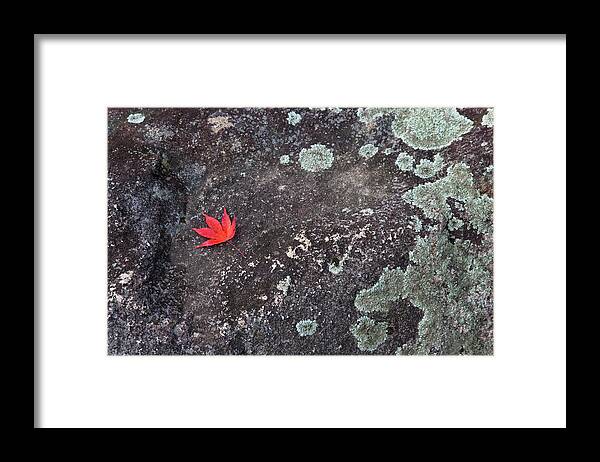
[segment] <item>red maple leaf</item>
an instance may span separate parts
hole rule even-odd
[[[236,219],[235,214],[232,221],[227,213],[225,207],[224,210],[221,222],[203,212],[208,228],[191,228],[199,235],[208,239],[208,240],[195,247],[197,248],[215,245],[228,241],[234,237],[236,228]]]

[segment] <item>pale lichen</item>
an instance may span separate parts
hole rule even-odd
[[[400,152],[394,164],[401,170],[407,172],[413,171],[414,159],[412,156],[404,152]]]
[[[420,233],[421,232],[423,228],[423,224],[421,220],[417,215],[413,215],[410,222],[410,226],[416,233]]]
[[[208,117],[207,121],[210,127],[212,133],[217,134],[221,131],[233,126],[229,119],[229,116],[219,115],[221,116]]]
[[[354,303],[356,308],[363,313],[368,313],[378,311],[388,312],[399,299],[401,295],[403,280],[403,274],[401,269],[390,269],[386,267],[383,271],[376,284],[370,288],[359,290]]]
[[[333,263],[329,263],[328,265],[328,269],[332,274],[336,275],[340,274],[343,270],[343,262],[341,261],[337,264]]]
[[[387,338],[387,322],[376,322],[372,319],[366,316],[362,316],[350,328],[350,332],[356,339],[359,350],[372,352],[378,348]]]
[[[279,159],[280,164],[285,165],[289,164],[290,162],[290,156],[285,154],[283,155],[281,155]]]
[[[492,221],[493,199],[475,189],[474,179],[467,164],[461,163],[448,167],[446,176],[436,181],[417,186],[403,195],[404,200],[420,208],[425,216],[438,224],[429,226],[429,235],[425,237],[418,236],[415,247],[409,254],[409,263],[402,275],[402,297],[421,310],[423,315],[418,325],[417,337],[399,348],[397,354],[491,354],[493,350],[492,277]],[[482,235],[478,244],[450,235],[464,226],[475,230]],[[453,208],[460,212],[461,218],[453,216]],[[452,209],[448,203],[448,199],[454,200]]]
[[[277,285],[277,289],[282,292],[284,296],[286,296],[288,292],[289,288],[291,284],[291,278],[288,274],[284,279],[279,281]]]
[[[366,124],[371,124],[377,119],[383,116],[392,110],[388,108],[383,108],[371,107],[369,108],[359,108],[357,111],[357,115],[360,121]]]
[[[296,325],[296,330],[300,336],[310,336],[315,334],[317,329],[318,325],[317,321],[313,320],[300,320]]]
[[[448,197],[463,203],[465,213],[469,221],[469,227],[484,235],[491,230],[492,224],[493,201],[489,196],[482,194],[475,188],[473,177],[468,166],[462,162],[448,167],[446,176],[436,181],[419,185],[403,194],[403,199],[410,204],[420,208],[427,218],[443,221],[449,220],[452,216],[452,211],[448,203]]]
[[[127,120],[129,123],[136,124],[142,123],[145,119],[145,116],[141,113],[134,113],[129,115],[128,114]]]
[[[343,270],[343,267],[345,262],[348,258],[348,254],[344,254],[337,264],[335,263],[329,263],[328,265],[328,269],[332,274],[336,275],[340,274]]]
[[[293,111],[289,111],[287,115],[287,121],[290,125],[294,126],[298,124],[301,121],[302,117],[301,115]]]
[[[362,157],[366,159],[369,159],[373,157],[378,152],[379,148],[374,145],[369,143],[364,145],[359,149],[358,154]]]
[[[443,158],[438,154],[436,154],[433,161],[426,159],[422,159],[416,167],[415,166],[414,173],[415,175],[421,178],[426,179],[430,178],[434,176],[442,169],[443,165]]]
[[[394,110],[395,118],[392,124],[392,130],[395,136],[401,139],[405,143],[415,149],[430,150],[440,149],[449,145],[463,135],[471,130],[473,122],[459,113],[455,108],[403,108]]]
[[[301,167],[305,170],[311,172],[319,172],[331,168],[334,157],[332,150],[321,144],[313,144],[309,148],[305,148],[300,151],[299,160]]]
[[[286,254],[289,258],[294,259],[300,258],[297,254],[298,250],[302,250],[304,252],[308,251],[312,244],[310,240],[305,236],[304,230],[294,237],[294,241],[295,240],[301,243],[294,247],[289,246],[286,252]]]
[[[469,227],[476,230],[480,233],[486,233],[490,231],[492,226],[493,206],[493,199],[484,194],[482,194],[468,200],[465,206],[467,215],[469,219]]]
[[[456,217],[452,216],[448,221],[447,228],[448,226],[448,230],[453,231],[460,229],[463,226],[464,222],[460,219]]]
[[[418,334],[415,340],[404,345],[396,352],[400,354],[491,354],[493,349],[492,336],[493,327],[492,318],[492,252],[491,239],[486,238],[480,248],[466,240],[455,239],[451,240],[447,232],[443,231],[424,238],[419,237],[415,247],[410,253],[410,262],[404,274],[403,296],[424,313],[418,327]]]
[[[119,283],[123,285],[128,284],[131,280],[133,276],[133,272],[132,270],[121,274],[118,279],[119,279]]]
[[[489,108],[487,112],[482,118],[481,122],[483,126],[488,127],[493,127],[494,123],[494,108]]]

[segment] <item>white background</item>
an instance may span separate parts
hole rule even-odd
[[[411,427],[566,426],[566,178],[566,39],[417,39],[413,38],[273,40],[191,38],[141,40],[38,37],[40,196],[40,304],[37,311],[40,322],[39,426],[161,426],[225,427],[240,426]],[[109,106],[495,106],[495,357],[107,357],[106,309],[106,110]]]

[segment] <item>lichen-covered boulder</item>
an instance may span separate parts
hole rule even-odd
[[[493,350],[492,268],[493,152],[493,112],[487,108],[117,108],[108,110],[108,352],[113,355],[278,354],[490,354]],[[193,230],[207,226],[203,212],[220,219],[224,208],[237,219],[235,236],[219,245],[197,248],[205,239]]]

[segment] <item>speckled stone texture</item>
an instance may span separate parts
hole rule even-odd
[[[387,113],[370,121],[360,121],[356,108],[281,108],[187,109],[113,108],[108,113],[108,354],[235,354],[318,355],[393,354],[403,344],[415,338],[423,312],[401,297],[388,312],[375,312],[370,318],[388,323],[386,340],[373,352],[360,350],[349,328],[362,316],[353,303],[359,291],[374,286],[385,268],[406,268],[417,234],[411,225],[412,216],[421,216],[424,229],[429,222],[400,196],[414,187],[440,177],[424,179],[399,169],[395,162],[401,151],[413,156],[416,163],[440,153],[446,166],[461,161],[469,165],[479,191],[492,196],[492,185],[485,170],[492,164],[492,128],[480,124],[487,108],[457,109],[474,123],[472,129],[446,147],[435,150],[413,149],[392,133],[393,114]],[[205,240],[191,229],[204,226],[202,211],[221,219],[223,207],[237,216],[237,233],[233,240],[213,247],[194,248]],[[332,165],[311,171],[301,168],[298,154],[314,145],[323,145],[333,153]],[[318,327],[313,335],[299,335],[296,326],[302,320],[315,320]],[[373,157],[360,156],[359,149],[370,143],[378,148]],[[143,114],[143,121],[134,124],[127,120],[131,114]],[[288,120],[290,110],[302,116],[294,126]]]

